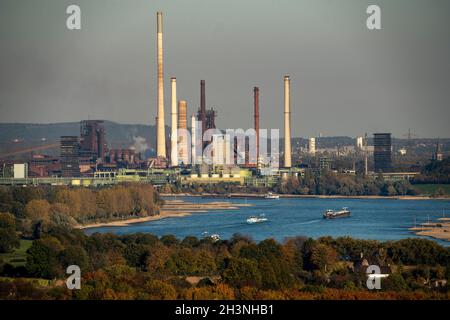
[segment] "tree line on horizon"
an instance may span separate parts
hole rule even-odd
[[[425,166],[421,172],[421,174],[413,179],[413,183],[418,184],[450,184],[450,157],[446,157],[441,161],[434,160]]]
[[[193,183],[189,185],[173,184],[167,184],[163,186],[162,192],[169,193],[182,193],[187,192],[200,194],[203,193],[212,193],[221,194],[247,192],[257,193],[261,194],[269,191],[282,194],[307,195],[329,195],[352,196],[394,196],[417,195],[421,192],[413,186],[417,184],[450,184],[450,156],[440,161],[432,161],[424,167],[420,174],[411,180],[391,181],[384,179],[382,174],[378,174],[375,178],[371,177],[367,177],[362,174],[351,175],[338,173],[325,169],[318,172],[306,171],[303,177],[299,176],[297,177],[291,176],[286,179],[280,179],[276,184],[271,187],[265,186],[242,186],[237,183],[226,183],[224,182],[215,184],[197,183]],[[440,190],[436,195],[441,196],[446,193]]]
[[[257,193],[262,194],[269,191],[281,194],[308,195],[329,195],[352,196],[383,196],[416,195],[419,193],[414,188],[409,181],[405,180],[393,182],[385,180],[381,174],[374,179],[358,175],[338,174],[329,170],[324,170],[320,173],[306,172],[303,177],[299,177],[291,176],[286,179],[280,179],[273,187],[263,186],[242,186],[237,183],[230,183],[220,182],[215,184],[199,183],[193,183],[189,185],[173,184],[167,184],[162,187],[161,191],[165,193],[214,193],[218,194],[237,193]]]

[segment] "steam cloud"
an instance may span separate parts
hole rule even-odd
[[[145,151],[150,148],[149,147],[147,143],[145,138],[141,136],[133,136],[133,139],[134,143],[130,148],[130,149],[134,149],[136,153],[146,152]]]

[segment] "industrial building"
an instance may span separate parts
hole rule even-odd
[[[101,162],[104,161],[105,156],[107,149],[107,143],[105,137],[105,131],[102,120],[85,120],[80,122],[80,145],[79,156],[82,158],[86,158],[90,161],[94,162],[98,160]]]
[[[392,150],[391,133],[374,133],[374,172],[390,172],[392,169]]]
[[[79,159],[79,155],[80,145],[78,136],[62,136],[60,139],[60,151],[61,173],[62,177],[80,177]]]
[[[284,145],[283,154],[279,155],[279,150],[271,150],[270,164],[259,164],[264,150],[260,150],[260,132],[259,87],[253,87],[253,127],[256,133],[256,157],[250,157],[250,139],[246,137],[244,148],[238,147],[237,138],[232,139],[223,133],[212,135],[211,140],[203,142],[203,135],[209,129],[216,129],[217,111],[206,104],[206,80],[200,80],[200,106],[191,117],[191,139],[179,132],[188,131],[188,104],[186,100],[177,100],[177,78],[171,77],[171,118],[170,139],[166,139],[166,131],[164,119],[163,25],[162,12],[157,12],[157,40],[156,137],[156,157],[141,161],[138,153],[123,146],[116,146],[108,150],[105,127],[102,120],[85,120],[80,123],[80,136],[62,136],[60,140],[60,160],[57,164],[54,158],[33,158],[30,163],[30,169],[20,165],[3,169],[10,175],[0,182],[14,184],[39,184],[100,185],[131,181],[158,184],[178,182],[182,184],[201,183],[238,183],[242,185],[263,186],[272,185],[282,178],[302,175],[307,170],[318,172],[338,167],[338,161],[333,162],[336,158],[355,153],[358,157],[365,156],[365,174],[368,175],[368,156],[371,147],[367,146],[367,137],[356,137],[356,144],[353,138],[350,146],[327,147],[322,141],[312,137],[300,144],[303,151],[306,143],[309,154],[316,157],[309,157],[313,162],[310,167],[297,159],[292,160],[291,112],[290,77],[286,74],[283,79],[284,104],[279,103],[274,113],[283,116],[284,132]],[[411,179],[416,173],[389,174],[392,168],[392,149],[390,133],[374,133],[374,167],[377,174],[380,170],[390,180]],[[203,161],[202,152],[210,143],[212,147],[212,163],[208,166]],[[432,159],[440,160],[442,157],[439,142]],[[239,166],[235,164],[244,157],[246,163]],[[283,167],[279,169],[278,164],[281,158]],[[315,143],[320,142],[320,150]],[[281,92],[281,76],[279,80]],[[270,146],[264,146],[261,142],[261,148]],[[300,168],[301,163],[306,166]],[[432,152],[430,148],[428,155]]]
[[[3,163],[0,169],[1,174],[0,177],[4,178],[17,179],[24,179],[28,178],[28,164],[26,163],[15,163],[11,162],[13,163]]]
[[[157,64],[156,113],[156,158],[150,159],[146,164],[149,169],[172,167],[176,168],[181,164],[192,173],[188,179],[172,168],[173,175],[184,181],[203,179],[207,181],[231,181],[243,183],[243,177],[250,179],[253,174],[262,171],[245,169],[245,173],[231,173],[227,172],[236,160],[245,156],[245,163],[241,166],[253,168],[258,167],[260,151],[259,131],[260,127],[259,110],[259,87],[253,87],[254,124],[256,147],[256,155],[252,155],[250,160],[249,138],[246,136],[245,149],[237,150],[236,138],[231,139],[224,133],[213,135],[210,141],[203,141],[203,134],[210,129],[217,129],[216,124],[217,111],[213,108],[207,108],[206,99],[206,80],[200,80],[200,104],[196,117],[200,124],[195,121],[195,116],[191,118],[191,128],[192,139],[179,134],[188,130],[187,105],[187,100],[177,100],[177,82],[175,77],[171,77],[171,139],[166,139],[164,116],[164,66],[163,43],[163,15],[160,11],[156,14],[156,60]],[[123,181],[117,177],[130,176],[130,171],[125,174],[123,170],[138,169],[134,164],[139,157],[133,150],[115,146],[108,151],[105,128],[102,120],[85,120],[80,123],[80,136],[61,136],[60,141],[60,175],[64,178],[79,178],[83,176],[85,183],[89,183],[84,178],[105,179],[97,173],[108,172],[108,178],[112,174],[117,181]],[[291,115],[290,92],[290,78],[287,74],[283,79],[284,91],[284,166],[288,171],[292,169],[291,148]],[[207,166],[202,165],[202,151],[212,143],[212,165]],[[36,165],[35,170],[42,173],[36,176],[50,177],[49,172]],[[41,159],[48,165],[55,165],[50,159]],[[275,157],[278,164],[279,151],[275,150],[276,155],[272,154],[271,158]],[[202,167],[191,166],[191,159]],[[276,176],[279,172],[271,171],[271,176]],[[195,177],[195,170],[199,170],[199,175]],[[122,174],[113,174],[121,170]],[[57,175],[51,174],[52,179]],[[192,152],[195,157],[190,157]]]
[[[316,153],[316,139],[312,137],[313,138],[309,138],[308,143],[308,152],[312,155],[314,156]]]
[[[217,116],[217,111],[212,108],[206,110],[206,81],[201,79],[200,84],[200,107],[197,113],[197,120],[201,122],[202,127],[201,128],[201,138],[207,130],[212,129],[216,129],[216,125],[215,120]],[[211,142],[203,142],[203,150],[207,145]]]
[[[186,165],[189,163],[189,143],[187,133],[187,102],[184,100],[180,100],[178,104],[178,157],[179,163]]]
[[[356,138],[356,147],[358,150],[362,150],[364,145],[363,141],[365,141],[362,139],[365,139],[361,136],[360,136]]]

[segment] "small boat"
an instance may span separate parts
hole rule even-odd
[[[220,237],[219,235],[220,234],[212,234],[208,237],[214,242],[216,242],[222,239]]]
[[[213,240],[211,241],[216,242],[222,239],[220,238],[219,234],[213,234],[209,235],[209,232],[206,231],[202,233],[203,238],[206,239],[208,239],[206,238]]]
[[[323,214],[323,218],[326,219],[333,219],[337,218],[346,217],[350,216],[351,213],[347,207],[345,207],[341,210],[340,211],[336,211],[329,209]]]
[[[266,199],[279,199],[279,195],[274,194],[270,192],[269,192],[263,197]]]
[[[252,216],[248,217],[246,221],[247,221],[248,224],[251,224],[264,222],[268,220],[263,214],[259,216]]]

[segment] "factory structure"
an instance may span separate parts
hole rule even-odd
[[[156,93],[156,145],[154,158],[145,159],[131,148],[125,149],[108,149],[103,121],[97,120],[85,120],[80,123],[80,136],[61,136],[60,141],[60,151],[59,166],[55,168],[55,161],[44,162],[44,159],[36,159],[37,166],[30,162],[31,167],[36,167],[35,177],[31,178],[23,172],[27,167],[13,167],[21,181],[7,180],[0,178],[0,183],[47,184],[99,185],[113,184],[124,181],[138,181],[152,183],[158,185],[177,182],[183,184],[228,182],[256,186],[270,186],[290,176],[302,176],[308,170],[333,170],[333,162],[329,156],[332,152],[321,147],[321,138],[309,137],[304,148],[297,143],[293,147],[292,130],[291,78],[287,74],[280,81],[280,89],[283,88],[283,99],[274,115],[283,115],[283,137],[282,150],[277,150],[279,137],[274,140],[260,128],[260,90],[258,86],[253,87],[253,126],[243,136],[231,135],[225,130],[217,129],[216,120],[218,114],[215,108],[207,108],[206,99],[206,80],[200,80],[200,104],[196,110],[185,98],[180,99],[177,94],[177,85],[182,85],[174,75],[170,79],[170,137],[166,137],[164,90],[163,13],[157,12],[156,23],[157,72]],[[392,146],[390,133],[375,133],[373,150],[369,150],[367,138],[357,137],[353,152],[364,155],[365,161],[365,174],[368,175],[368,155],[373,153],[374,163],[374,172],[390,172],[392,168]],[[298,156],[304,149],[309,157],[316,158],[316,166],[308,166],[301,163]],[[436,150],[436,158],[442,158],[440,151]],[[337,155],[346,151],[337,147]],[[42,168],[52,168],[46,174]]]
[[[374,172],[390,172],[392,169],[392,150],[391,133],[374,133],[374,150],[373,154],[374,158]]]
[[[177,98],[177,84],[176,77],[171,77],[171,118],[170,139],[166,139],[166,133],[164,121],[165,110],[164,105],[164,69],[163,40],[163,13],[157,12],[157,83],[156,94],[157,98],[156,109],[156,157],[155,162],[161,170],[167,163],[169,168],[191,168],[200,175],[205,175],[205,166],[210,166],[206,170],[209,174],[220,166],[221,174],[237,165],[248,168],[257,168],[261,166],[260,147],[260,138],[259,87],[253,87],[254,113],[253,135],[245,135],[243,146],[238,143],[239,137],[229,135],[217,128],[216,123],[217,111],[213,108],[207,108],[206,99],[206,83],[204,79],[200,80],[200,105],[195,115],[191,115],[190,128],[188,126],[188,102]],[[287,169],[292,168],[291,141],[291,114],[290,91],[290,76],[284,76],[284,148],[282,166]],[[167,140],[170,144],[166,145]]]

